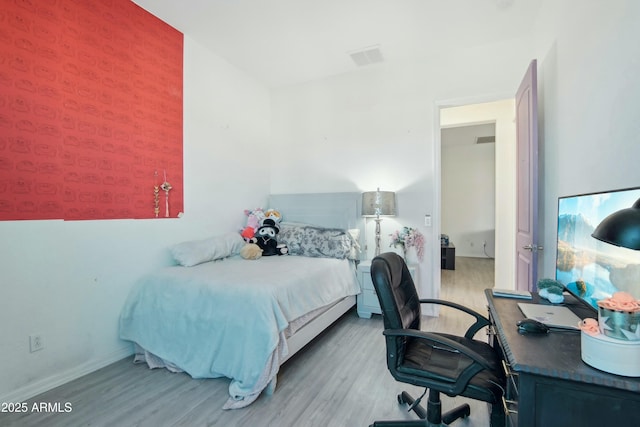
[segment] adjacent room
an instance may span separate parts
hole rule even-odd
[[[97,425],[352,426],[418,418],[395,398],[403,389],[418,397],[425,387],[400,383],[388,370],[382,312],[376,291],[374,256],[394,251],[408,265],[402,283],[412,280],[418,298],[451,300],[485,315],[503,307],[485,294],[487,288],[518,290],[521,277],[519,227],[521,157],[517,155],[519,92],[525,73],[535,70],[536,119],[532,185],[538,191],[534,211],[534,274],[528,276],[532,292],[538,279],[557,279],[558,204],[564,197],[640,187],[640,83],[640,2],[633,0],[183,0],[26,1],[2,0],[0,15],[0,425]],[[497,404],[484,396],[442,393],[443,411],[465,403],[472,415],[451,425],[482,427],[496,424]],[[464,335],[468,319],[450,307],[424,304],[418,316],[422,329]],[[243,301],[235,308],[219,294],[216,308],[202,304],[206,292],[194,284],[212,277],[235,279],[215,286]],[[197,313],[205,312],[217,331],[215,344],[191,352],[190,342],[210,339]],[[526,407],[530,425],[548,425],[540,409]],[[241,293],[248,283],[271,283],[278,292],[262,289]],[[171,308],[154,300],[160,279]],[[640,391],[637,375],[625,382],[623,393]],[[155,309],[173,313],[158,324]],[[551,386],[544,405],[561,395]],[[241,342],[233,341],[243,327],[251,332]],[[632,251],[629,264],[640,264],[640,252]],[[219,348],[233,348],[219,365]],[[483,328],[475,338],[487,343]]]

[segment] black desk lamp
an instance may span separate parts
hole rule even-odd
[[[594,238],[610,244],[635,250],[640,250],[640,199],[638,199],[631,208],[626,208],[613,213],[605,218],[596,228],[592,235]]]

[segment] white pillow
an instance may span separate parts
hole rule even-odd
[[[225,234],[202,240],[182,242],[171,247],[170,250],[176,262],[180,265],[187,267],[227,257],[239,253],[241,248],[246,244],[244,240],[239,233],[234,232],[230,232]]]

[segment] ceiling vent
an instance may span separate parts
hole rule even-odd
[[[482,136],[480,137],[476,137],[476,144],[495,143],[495,136]]]
[[[384,61],[382,54],[378,45],[356,50],[348,53],[357,66],[364,66],[377,63],[380,63]]]

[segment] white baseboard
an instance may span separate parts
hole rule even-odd
[[[126,346],[99,360],[90,361],[84,364],[63,372],[57,373],[49,377],[26,385],[0,397],[0,402],[23,402],[33,397],[88,374],[134,354],[132,346]]]

